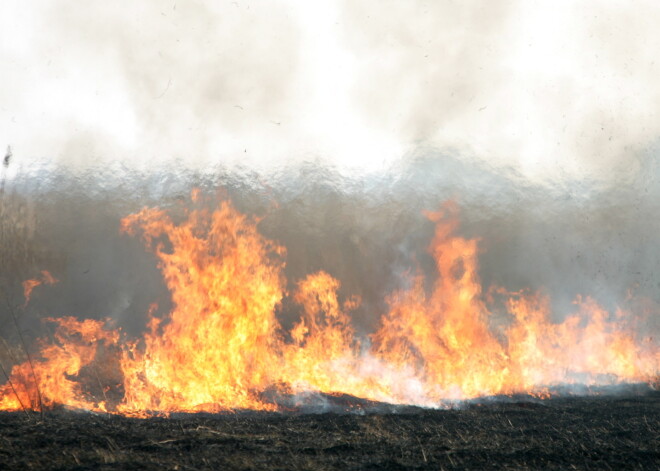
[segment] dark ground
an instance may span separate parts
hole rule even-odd
[[[307,469],[370,470],[429,469],[660,469],[660,392],[651,392],[640,396],[558,398],[549,400],[513,399],[474,403],[459,410],[426,410],[405,407],[397,412],[353,414],[243,413],[212,415],[188,415],[169,418],[136,419],[53,410],[43,416],[9,413],[0,413],[0,469],[77,470],[133,469],[138,470],[252,469],[285,470]]]

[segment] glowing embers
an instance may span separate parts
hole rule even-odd
[[[360,304],[358,297],[338,298],[340,282],[322,270],[296,282],[291,298],[302,307],[302,317],[287,334],[275,316],[287,292],[283,272],[286,250],[257,232],[257,222],[237,212],[229,202],[223,202],[216,210],[192,209],[180,223],[161,209],[145,209],[122,220],[122,231],[139,236],[155,255],[172,298],[173,310],[162,319],[149,314],[148,332],[140,339],[127,340],[98,321],[78,321],[72,318],[48,319],[58,325],[52,343],[42,341],[39,356],[13,367],[10,381],[0,389],[0,409],[14,410],[61,404],[79,408],[135,415],[238,409],[275,410],[296,402],[295,397],[314,397],[315,392],[353,396],[369,401],[437,406],[444,401],[522,392],[543,395],[549,386],[574,383],[590,385],[657,381],[660,359],[657,341],[638,335],[630,314],[620,309],[612,316],[590,299],[578,300],[578,312],[559,323],[550,322],[549,303],[540,296],[494,288],[484,295],[478,276],[477,241],[457,236],[457,207],[448,203],[440,212],[427,214],[437,229],[428,251],[436,263],[437,277],[430,286],[420,273],[410,279],[410,288],[388,295],[389,310],[381,319],[376,332],[365,338],[357,338],[350,315]],[[495,323],[490,300],[496,295],[503,300],[505,322]]]

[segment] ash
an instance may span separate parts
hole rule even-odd
[[[418,408],[390,409],[363,407],[361,413],[306,413],[306,409],[283,413],[241,412],[218,414],[183,415],[167,418],[136,419],[60,410],[44,414],[0,413],[0,469],[83,470],[137,469],[144,470],[179,469],[262,469],[271,470],[316,469],[364,470],[445,469],[658,469],[660,465],[660,392],[648,391],[643,394],[624,396],[580,397],[562,397],[540,401],[514,397],[507,400],[486,400],[464,404],[461,409],[431,410]],[[335,405],[351,398],[335,398]]]

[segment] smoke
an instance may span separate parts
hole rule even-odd
[[[17,160],[30,161],[47,156],[77,170],[118,159],[138,169],[177,165],[199,170],[220,164],[272,170],[290,163],[318,159],[339,167],[344,173],[382,170],[422,146],[475,159],[505,172],[512,168],[535,184],[577,179],[596,179],[611,184],[625,178],[628,183],[641,169],[639,157],[659,134],[657,111],[660,100],[654,51],[660,46],[660,8],[656,3],[515,1],[481,2],[375,2],[326,2],[321,6],[286,0],[273,2],[147,1],[134,4],[42,0],[35,2],[7,1],[0,8],[4,21],[0,53],[5,72],[0,98],[0,142],[13,146]]]
[[[451,155],[422,154],[379,176],[355,180],[343,176],[339,170],[318,164],[292,165],[276,175],[216,168],[214,172],[137,173],[117,165],[100,174],[71,175],[67,168],[22,174],[9,188],[19,197],[31,202],[32,236],[25,238],[33,257],[22,263],[20,277],[15,270],[17,263],[3,265],[2,278],[15,289],[14,298],[20,301],[20,282],[47,268],[61,283],[36,288],[29,306],[31,314],[111,318],[132,333],[143,329],[149,306],[156,301],[162,314],[170,311],[170,301],[154,256],[145,249],[140,240],[119,233],[119,220],[144,206],[160,206],[178,218],[189,205],[191,188],[200,188],[211,206],[228,197],[240,211],[260,218],[259,232],[287,248],[285,274],[292,294],[298,281],[322,269],[341,281],[340,299],[358,295],[363,301],[352,317],[359,334],[371,333],[378,319],[389,309],[385,301],[389,293],[407,286],[410,275],[421,269],[430,285],[437,276],[436,266],[427,249],[435,228],[422,212],[437,209],[447,200],[454,200],[460,208],[460,234],[480,240],[480,275],[485,290],[495,285],[513,291],[523,289],[538,290],[550,297],[555,321],[577,310],[573,303],[578,295],[591,296],[612,312],[632,296],[644,302],[633,307],[657,310],[660,288],[655,272],[660,260],[656,239],[660,224],[657,219],[658,178],[640,178],[630,189],[602,190],[578,187],[548,189],[522,185],[516,178]],[[287,329],[300,317],[300,308],[288,297],[278,315]],[[643,174],[658,175],[657,163]]]
[[[0,92],[0,145],[12,145],[12,164],[1,172],[7,191],[25,198],[34,231],[24,271],[49,269],[62,283],[34,292],[32,310],[49,315],[109,316],[133,330],[141,328],[150,302],[157,301],[164,312],[169,302],[154,260],[137,241],[118,234],[118,219],[146,204],[180,210],[194,185],[213,195],[219,188],[244,212],[261,216],[260,231],[287,247],[287,277],[292,283],[322,268],[342,282],[341,296],[360,295],[364,303],[354,317],[358,329],[366,332],[386,309],[385,295],[406,283],[406,274],[420,268],[432,281],[435,267],[426,250],[434,228],[422,214],[453,198],[461,208],[462,234],[480,239],[483,285],[546,290],[559,317],[569,312],[577,294],[591,295],[611,308],[626,300],[629,290],[657,302],[660,296],[656,273],[660,258],[656,242],[660,189],[657,147],[660,97],[654,53],[660,45],[660,7],[654,3],[498,2],[330,2],[323,5],[284,0],[275,2],[147,1],[131,4],[40,0],[34,2],[6,1],[0,7],[3,23],[0,55],[5,71]],[[284,305],[285,322],[296,318],[295,306]],[[18,282],[15,271],[2,276]]]
[[[511,165],[530,178],[555,180],[570,177],[619,180],[640,170],[633,157],[655,139],[658,133],[656,114],[660,97],[655,79],[657,66],[651,52],[660,40],[654,25],[660,14],[658,6],[648,2],[632,6],[617,2],[595,4],[583,2],[488,2],[385,2],[351,2],[345,16],[351,27],[348,41],[359,60],[355,97],[360,109],[385,128],[395,129],[404,141],[425,141],[442,148],[450,147],[497,165]]]

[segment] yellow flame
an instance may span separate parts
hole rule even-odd
[[[605,384],[629,381],[657,382],[660,360],[657,341],[636,336],[631,314],[622,310],[610,314],[589,297],[577,300],[578,311],[560,323],[550,322],[549,301],[539,294],[492,289],[484,296],[478,273],[478,241],[457,236],[457,208],[452,202],[427,217],[437,226],[429,251],[435,260],[438,276],[430,287],[420,274],[411,277],[410,288],[389,294],[389,307],[372,336],[360,339],[353,328],[350,313],[361,305],[358,297],[339,300],[340,282],[322,270],[299,281],[291,298],[302,307],[302,318],[286,333],[275,316],[286,293],[283,272],[286,249],[259,234],[256,221],[239,213],[226,201],[213,212],[201,208],[190,211],[186,220],[176,224],[164,210],[147,208],[122,220],[122,231],[139,236],[154,254],[172,297],[173,310],[162,319],[149,313],[148,332],[139,340],[126,340],[99,321],[79,321],[73,318],[48,319],[58,325],[52,343],[42,342],[39,357],[12,368],[10,381],[0,389],[0,409],[37,408],[38,396],[47,408],[58,404],[130,415],[166,414],[176,411],[213,411],[244,408],[270,410],[278,409],[278,395],[315,391],[347,394],[373,400],[439,406],[444,400],[524,392],[546,397],[551,386],[564,383]],[[114,357],[102,355],[102,350],[119,350],[117,370],[121,372],[120,399],[95,397],[84,385],[82,370]],[[487,301],[495,294],[503,296],[510,321],[506,328],[495,329]],[[34,287],[53,278],[44,274],[42,282],[26,283],[26,299]]]

